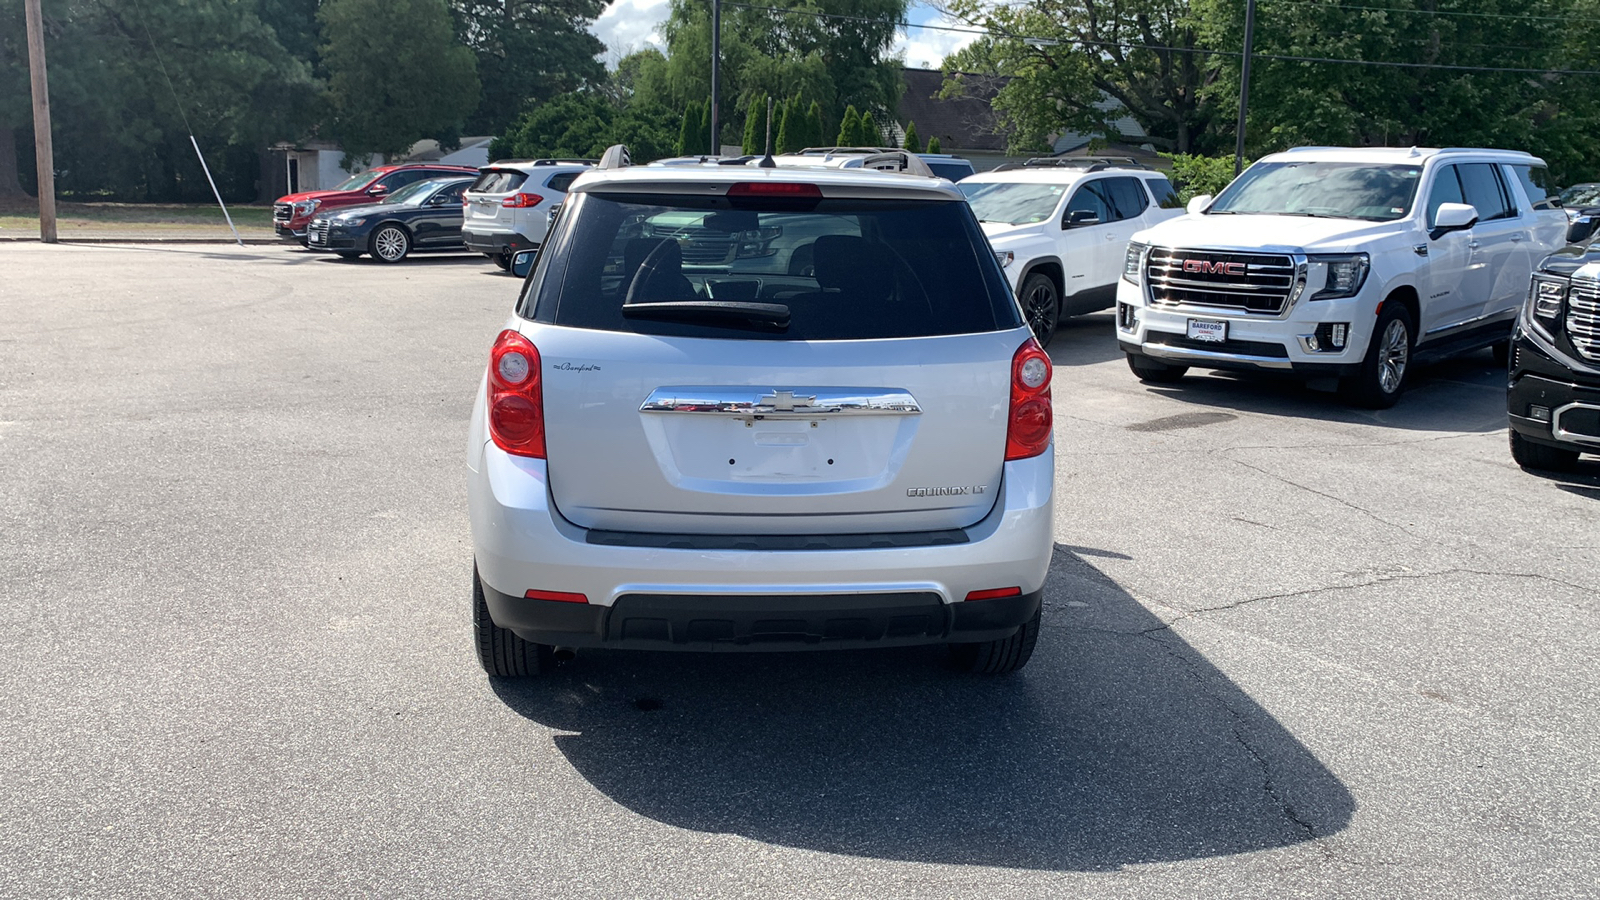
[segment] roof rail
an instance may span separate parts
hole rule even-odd
[[[855,146],[828,146],[826,147],[808,147],[789,155],[823,155],[846,154],[878,154],[888,152],[893,152],[899,148],[883,147]]]
[[[1078,169],[1088,172],[1094,172],[1112,168],[1127,168],[1149,170],[1150,166],[1130,157],[1034,157],[1019,163],[1007,163],[998,167],[993,171],[1011,171],[1023,169],[1050,168],[1063,168]]]
[[[926,163],[914,153],[898,149],[889,149],[866,157],[862,162],[861,168],[895,172],[933,178],[938,177]]]
[[[488,166],[511,165],[525,165],[544,166],[568,164],[594,165],[597,161],[593,159],[565,158],[506,158],[492,161]]]
[[[627,147],[621,143],[609,146],[604,153],[597,167],[599,169],[616,169],[631,166],[631,159]]]

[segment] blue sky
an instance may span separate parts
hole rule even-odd
[[[669,14],[669,0],[614,0],[596,21],[592,30],[608,47],[606,58],[610,63],[630,52],[652,46],[663,47],[658,28]],[[946,55],[970,42],[971,35],[914,28],[900,32],[893,52],[903,53],[907,66],[937,68]],[[913,1],[908,13],[908,21],[919,24],[947,24],[936,8]]]

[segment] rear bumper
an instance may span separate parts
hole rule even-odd
[[[994,640],[1008,636],[1037,611],[1053,549],[1053,448],[1039,457],[1007,463],[995,506],[983,520],[961,531],[964,541],[831,549],[720,549],[594,542],[605,538],[565,521],[550,503],[545,462],[508,455],[489,443],[475,448],[468,482],[474,554],[494,621],[531,641],[568,646],[631,646],[664,649],[795,649]],[[584,594],[587,604],[524,599],[528,590]],[[995,600],[964,600],[970,592],[1016,587],[1020,594]]]
[[[468,250],[491,255],[510,254],[520,250],[538,249],[540,242],[514,232],[493,232],[471,231],[463,227],[464,243]]]
[[[608,607],[511,596],[485,586],[485,596],[492,620],[528,641],[555,646],[705,651],[760,651],[904,646],[940,642],[977,642],[1007,638],[1037,613],[1042,601],[1042,590],[1010,597],[947,604],[933,592],[821,595],[726,595],[628,594]]]

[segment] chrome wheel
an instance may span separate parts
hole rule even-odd
[[[391,263],[401,261],[408,254],[410,241],[405,231],[395,226],[385,226],[377,231],[372,237],[372,254],[381,261]]]
[[[1384,393],[1389,394],[1397,392],[1402,385],[1409,358],[1409,336],[1407,326],[1403,320],[1397,318],[1390,321],[1382,336],[1379,352],[1379,385]]]

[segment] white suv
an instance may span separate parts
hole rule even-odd
[[[1048,344],[1062,318],[1112,307],[1128,241],[1136,232],[1183,213],[1170,183],[1161,173],[1109,160],[1042,158],[967,177],[958,186],[972,206],[1023,307],[1030,325],[1043,346]]]
[[[1126,252],[1118,294],[1117,335],[1133,372],[1145,382],[1170,383],[1182,378],[1188,367],[1275,371],[1333,381],[1352,402],[1379,409],[1395,404],[1415,361],[1492,346],[1502,355],[1537,262],[1564,244],[1568,223],[1558,201],[1547,195],[1544,161],[1523,152],[1476,149],[1355,149],[1316,147],[1273,154],[1255,163],[1215,198],[1195,197],[1188,215],[1135,235]]]
[[[568,188],[576,177],[594,164],[592,160],[539,159],[498,161],[481,169],[478,178],[463,196],[463,236],[468,249],[486,255],[502,269],[508,268],[512,256],[518,251],[539,248],[549,225],[551,210],[563,202]]]
[[[601,166],[577,179],[490,357],[471,418],[468,460],[475,627],[480,660],[492,676],[534,675],[569,648],[606,646],[677,650],[758,650],[951,644],[957,662],[976,672],[1011,672],[1027,662],[1038,634],[1041,599],[1052,551],[1053,463],[1050,361],[1033,339],[967,204],[950,183],[926,174],[749,165],[627,166],[618,146]]]

